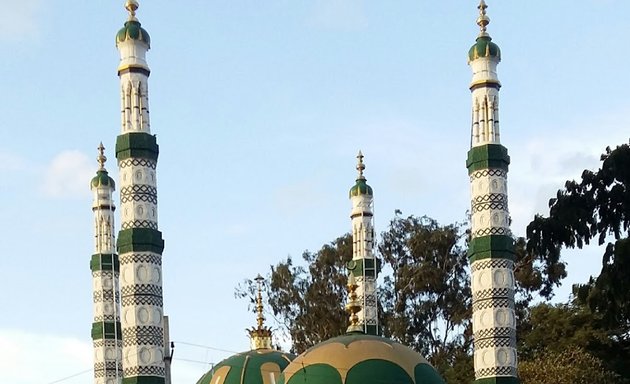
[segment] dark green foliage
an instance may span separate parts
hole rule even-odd
[[[391,269],[391,273],[385,276],[380,296],[383,307],[383,327],[385,335],[400,341],[428,357],[437,366],[441,359],[448,358],[458,349],[469,349],[471,340],[466,331],[471,325],[471,295],[468,279],[466,250],[462,248],[462,232],[458,224],[441,226],[431,218],[410,216],[403,219],[398,211],[387,231],[382,233],[379,249],[384,265]]]
[[[602,167],[596,172],[585,170],[580,181],[566,181],[565,188],[558,191],[556,198],[551,199],[549,217],[538,216],[527,226],[528,249],[548,260],[559,260],[561,247],[580,248],[596,239],[598,245],[604,245],[608,239],[602,259],[602,269],[599,276],[576,290],[578,298],[603,317],[611,327],[619,327],[627,339],[630,328],[630,247],[628,240],[630,221],[630,147],[626,143],[612,150],[608,147],[602,157]]]
[[[521,362],[519,366],[519,373],[522,384],[621,384],[625,382],[617,375],[607,369],[601,360],[595,357],[579,347],[572,346],[564,349],[558,352],[553,352],[549,351],[541,355],[530,361]]]

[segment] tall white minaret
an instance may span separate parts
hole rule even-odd
[[[122,379],[122,343],[120,319],[119,268],[119,260],[115,248],[114,223],[114,214],[115,208],[113,198],[115,187],[114,181],[109,175],[104,165],[106,160],[102,143],[98,146],[99,154],[97,158],[99,165],[96,175],[91,181],[90,186],[93,193],[93,204],[95,245],[90,264],[93,283],[93,309],[94,315],[92,327],[92,334],[94,353],[94,384],[120,384]]]
[[[148,86],[150,71],[145,58],[150,46],[150,38],[136,17],[138,2],[134,0],[127,0],[125,6],[129,13],[129,17],[123,28],[117,33],[116,44],[121,57],[118,71],[121,87],[121,132],[116,141],[116,155],[119,167],[121,208],[121,225],[117,245],[120,261],[122,308],[121,320],[123,339],[123,382],[138,384],[163,384],[165,380],[165,361],[162,280],[162,254],[164,243],[158,227],[156,169],[159,149],[155,137],[150,130]]]
[[[373,203],[373,190],[366,182],[363,172],[365,168],[363,161],[364,155],[359,151],[357,158],[358,162],[357,168],[358,174],[355,185],[350,190],[349,194],[352,204],[351,218],[352,224],[353,250],[353,258],[348,264],[349,272],[356,287],[357,302],[360,306],[360,310],[356,314],[358,319],[356,324],[351,324],[349,331],[357,331],[373,335],[380,335],[380,328],[378,322],[378,310],[376,290],[376,282],[378,271],[377,261],[373,254],[374,238],[373,215],[372,207]]]
[[[514,252],[510,226],[507,189],[507,174],[510,161],[507,150],[500,142],[499,117],[499,90],[501,85],[498,79],[496,68],[501,59],[500,49],[492,40],[485,29],[490,21],[486,14],[487,4],[482,0],[479,5],[480,15],[476,23],[480,26],[480,33],[469,52],[468,62],[472,69],[473,77],[470,87],[472,94],[472,117],[471,148],[468,153],[467,166],[471,184],[471,196],[472,232],[469,247],[469,257],[472,275],[474,358],[475,379],[477,383],[495,383],[510,384],[519,383],[517,376],[516,327],[514,304]]]

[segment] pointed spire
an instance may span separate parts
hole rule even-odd
[[[359,150],[357,157],[358,161],[356,168],[358,172],[358,180],[365,180],[365,178],[363,174],[363,172],[365,169],[366,168],[363,162],[364,155],[363,155],[361,151]]]
[[[99,154],[97,157],[97,161],[99,164],[99,170],[101,171],[105,170],[105,169],[104,165],[107,159],[105,155],[104,154],[105,147],[104,147],[102,142],[101,141],[99,145],[97,148],[99,152]]]
[[[258,329],[262,329],[264,324],[264,320],[265,320],[263,313],[262,292],[262,283],[264,279],[259,273],[255,279],[254,279],[257,283],[258,287],[258,291],[256,303],[257,315],[257,321]]]
[[[480,28],[480,32],[479,36],[488,36],[488,33],[486,32],[487,26],[490,22],[490,18],[486,15],[486,10],[488,7],[484,0],[480,0],[480,3],[478,7],[480,15],[477,20],[477,24]]]
[[[257,327],[253,327],[248,330],[251,341],[251,350],[264,349],[272,349],[272,330],[264,325],[264,321],[265,319],[263,314],[262,287],[264,279],[259,273],[255,280],[257,284],[256,311],[257,313]]]
[[[139,7],[139,5],[138,1],[134,0],[127,0],[125,4],[125,8],[129,13],[129,20],[136,21],[137,21],[136,15],[136,11]]]

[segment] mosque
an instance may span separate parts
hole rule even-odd
[[[115,151],[120,177],[120,227],[116,241],[114,220],[115,204],[113,198],[116,184],[105,168],[105,149],[99,145],[98,169],[90,184],[93,195],[95,250],[90,263],[93,280],[93,316],[94,384],[170,384],[170,348],[168,340],[168,320],[163,311],[162,280],[162,252],[165,244],[158,226],[156,177],[159,146],[150,129],[148,83],[150,71],[146,58],[152,40],[135,15],[140,5],[136,0],[126,0],[128,19],[116,35],[116,44],[121,57],[117,70],[121,86],[121,132],[117,138]],[[257,278],[257,325],[249,330],[252,349],[225,359],[200,378],[197,384],[359,384],[386,383],[439,384],[444,382],[435,369],[419,354],[398,342],[382,337],[378,323],[377,262],[373,252],[373,189],[365,182],[363,156],[359,151],[357,168],[358,176],[350,191],[353,258],[348,264],[348,301],[345,305],[351,322],[345,334],[315,345],[297,357],[272,347],[272,330],[264,325],[261,285],[262,277]],[[514,255],[507,201],[507,173],[510,160],[506,148],[500,144],[499,115],[499,82],[496,69],[501,59],[500,50],[486,30],[490,20],[486,14],[487,4],[480,0],[478,22],[480,32],[468,54],[468,61],[473,73],[470,89],[472,93],[471,147],[466,161],[471,185],[472,237],[469,246],[473,300],[473,323],[475,384],[518,384],[514,302]]]

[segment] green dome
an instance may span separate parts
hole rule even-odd
[[[90,184],[92,188],[105,187],[110,187],[115,190],[115,183],[113,179],[109,176],[107,171],[105,170],[99,170],[94,178],[92,179]]]
[[[259,349],[245,352],[232,356],[222,361],[216,365],[208,372],[198,380],[197,384],[274,384],[279,377],[282,371],[295,357],[294,355],[270,349]]]
[[[123,42],[129,39],[145,42],[150,47],[150,37],[148,33],[141,25],[137,20],[130,20],[124,23],[124,27],[120,29],[116,36],[116,44]]]
[[[482,35],[477,38],[476,42],[470,49],[468,55],[468,61],[471,62],[479,58],[490,57],[496,58],[499,62],[501,59],[501,52],[499,46],[491,41],[491,37],[486,35]]]
[[[311,348],[300,355],[284,370],[277,384],[302,384],[306,382],[310,384],[381,384],[385,383],[408,384],[444,384],[443,380],[432,366],[420,355],[406,346],[386,338],[358,333],[352,333],[330,339]]]
[[[363,195],[373,196],[373,192],[372,188],[368,185],[367,184],[365,179],[357,179],[355,185],[351,188],[349,192],[349,196],[352,197]]]

